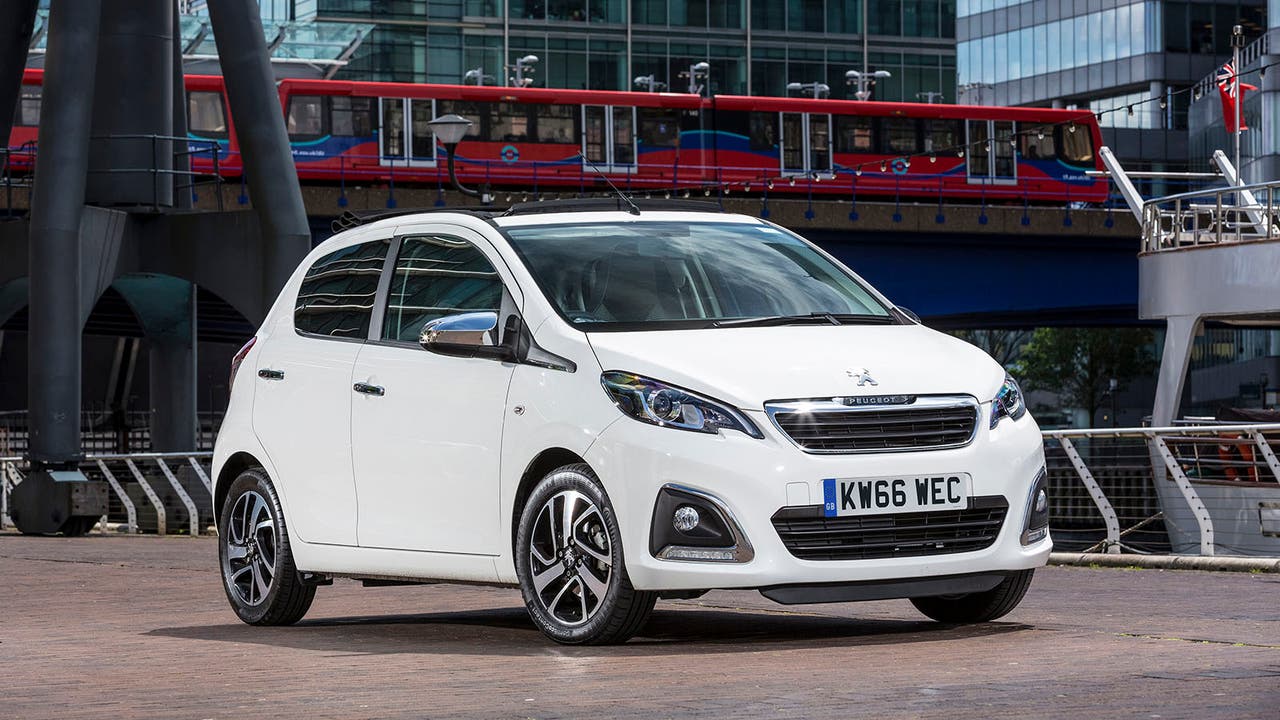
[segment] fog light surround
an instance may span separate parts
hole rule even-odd
[[[753,559],[754,551],[733,515],[719,499],[708,493],[681,485],[667,484],[662,487],[655,502],[650,531],[650,552],[656,559],[678,561],[746,563]]]
[[[1022,546],[1030,546],[1043,540],[1048,536],[1049,516],[1049,504],[1047,494],[1047,472],[1043,467],[1037,475],[1031,486],[1026,502],[1024,528],[1021,537]]]

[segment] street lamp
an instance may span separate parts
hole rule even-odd
[[[701,95],[705,85],[698,84],[698,80],[707,78],[709,74],[709,63],[705,62],[698,62],[690,66],[688,71],[680,72],[677,76],[689,79],[689,87],[688,92],[691,94]]]
[[[434,131],[436,137],[445,147],[446,151],[449,176],[452,184],[458,191],[467,196],[478,198],[486,205],[492,203],[492,197],[488,192],[487,185],[480,191],[465,187],[457,179],[455,169],[455,154],[457,145],[463,138],[473,124],[470,120],[455,114],[449,114],[434,119],[426,124]]]
[[[968,98],[970,93],[975,93],[977,96],[977,102],[971,102],[967,98],[965,104],[972,105],[982,105],[982,91],[985,89],[994,89],[994,85],[989,83],[979,82],[972,82],[961,85],[957,90],[958,95],[962,95]]]
[[[941,102],[944,98],[943,93],[935,91],[926,91],[924,92],[920,92],[915,95],[917,99],[923,99],[928,104],[933,104],[936,102]]]
[[[516,60],[514,67],[515,73],[509,80],[509,84],[514,87],[528,87],[535,81],[531,78],[525,76],[526,73],[532,74],[535,70],[534,65],[539,62],[538,56],[530,54]]]
[[[634,79],[634,85],[648,92],[657,92],[661,90],[666,90],[668,84],[656,80],[654,73],[646,76],[639,76]]]
[[[485,74],[482,67],[467,70],[464,74],[464,85],[469,84],[474,84],[478,86],[485,85],[487,82],[495,80],[492,75]]]
[[[792,82],[787,85],[787,90],[793,92],[800,92],[818,99],[829,97],[830,89],[829,85],[819,82],[804,83],[796,82]]]
[[[880,70],[872,72],[853,70],[846,71],[846,84],[852,86],[856,84],[855,98],[858,100],[867,100],[871,94],[870,88],[876,84],[877,80],[892,77],[888,71]]]

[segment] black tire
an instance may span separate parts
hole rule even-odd
[[[241,473],[232,484],[221,511],[219,526],[219,557],[224,590],[231,605],[238,617],[247,624],[268,626],[293,624],[304,616],[314,599],[316,585],[306,582],[294,563],[283,512],[274,486],[261,468],[251,468]],[[270,568],[270,579],[263,577]],[[260,577],[265,583],[256,582]]]
[[[932,619],[943,623],[958,624],[982,623],[997,619],[1011,612],[1024,597],[1031,583],[1034,571],[1029,569],[1013,573],[991,590],[967,594],[912,598],[911,602],[920,612]]]
[[[87,516],[82,516],[78,517],[72,517],[65,521],[59,531],[66,537],[77,537],[86,535],[95,527],[100,518]]]
[[[640,631],[652,612],[658,593],[635,590],[627,576],[618,524],[607,495],[589,465],[573,463],[552,471],[536,485],[522,509],[515,545],[515,565],[528,612],[537,627],[554,642],[575,645],[597,645],[622,643]],[[570,539],[565,542],[553,521],[558,513],[563,528],[564,506],[570,503]],[[585,609],[574,612],[572,606],[576,600]],[[535,575],[543,582],[541,590],[535,585]]]

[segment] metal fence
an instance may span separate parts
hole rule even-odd
[[[1280,556],[1280,465],[1273,444],[1280,440],[1280,424],[1205,424],[1162,428],[1052,430],[1043,432],[1050,490],[1051,527],[1057,549],[1064,551],[1157,554]],[[161,453],[90,453],[80,467],[90,479],[106,481],[111,487],[110,506],[101,531],[204,534],[214,525],[209,452]],[[0,456],[0,525],[11,526],[7,513],[9,491],[24,478],[25,462],[20,455]]]
[[[99,411],[92,410],[81,413],[81,445],[85,452],[125,454],[152,451],[150,431],[152,416],[148,411],[114,411],[104,409]],[[0,456],[23,456],[27,454],[29,442],[28,411],[0,411]],[[197,451],[211,450],[223,417],[222,412],[200,412],[198,416]]]

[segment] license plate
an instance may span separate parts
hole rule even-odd
[[[965,472],[924,476],[892,477],[824,480],[824,513],[826,517],[929,511],[967,508],[971,479]]]

